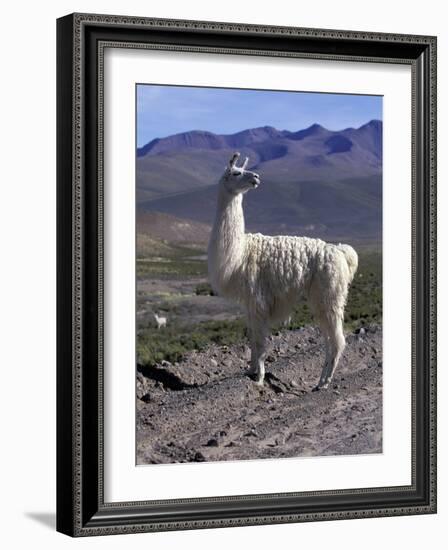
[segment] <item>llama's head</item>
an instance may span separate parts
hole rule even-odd
[[[231,158],[221,181],[227,191],[235,195],[246,193],[248,190],[256,188],[260,183],[260,176],[256,173],[245,169],[249,160],[246,156],[244,163],[238,167],[237,162],[241,154],[237,152]]]

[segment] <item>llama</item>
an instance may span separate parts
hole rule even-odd
[[[154,318],[157,324],[157,327],[158,329],[165,328],[167,324],[167,318],[162,316],[158,316],[158,314],[156,313],[154,313]]]
[[[242,203],[244,194],[260,185],[260,176],[254,172],[247,170],[248,158],[238,167],[239,153],[234,153],[218,184],[217,211],[208,246],[208,267],[211,286],[217,294],[241,303],[246,312],[251,350],[250,373],[258,385],[263,385],[265,371],[264,364],[267,353],[270,328],[273,323],[281,323],[288,319],[300,296],[305,296],[324,337],[326,356],[319,382],[314,390],[324,389],[329,386],[345,345],[343,329],[344,309],[350,284],[357,270],[358,258],[354,249],[348,245],[334,245],[315,238],[284,236],[269,236],[246,233]]]

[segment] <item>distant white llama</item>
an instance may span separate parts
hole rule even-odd
[[[251,367],[249,372],[260,386],[264,383],[264,363],[268,349],[268,340],[271,325],[288,319],[300,296],[306,296],[312,312],[321,329],[325,342],[326,356],[320,379],[315,389],[328,388],[345,345],[343,327],[344,309],[350,284],[357,269],[358,259],[355,250],[351,246],[329,244],[319,239],[285,236],[268,236],[245,233],[244,217],[242,205],[243,195],[260,184],[259,174],[246,170],[248,162],[247,157],[241,167],[236,166],[240,154],[235,152],[219,182],[217,212],[208,247],[208,268],[211,285],[218,294],[238,302],[246,309],[251,346]]]
[[[167,324],[167,318],[163,316],[158,316],[158,314],[156,313],[154,313],[154,318],[157,324],[157,328],[159,329],[161,328],[165,328]]]

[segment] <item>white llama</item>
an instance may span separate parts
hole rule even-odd
[[[166,327],[167,323],[167,318],[162,316],[158,316],[158,314],[156,313],[154,313],[154,318],[157,324],[157,327],[158,329]]]
[[[306,296],[312,312],[320,327],[325,340],[326,357],[319,382],[315,389],[328,388],[345,345],[343,326],[344,309],[350,284],[357,269],[358,259],[355,250],[351,246],[329,244],[319,239],[285,236],[268,236],[245,233],[244,217],[242,205],[243,196],[248,190],[257,188],[260,183],[259,175],[246,169],[248,162],[247,157],[241,167],[236,166],[240,154],[235,152],[219,182],[217,212],[208,247],[208,266],[211,285],[217,293],[240,303],[246,311],[251,345],[251,366],[249,371],[259,385],[263,385],[270,325],[287,320],[300,296]]]

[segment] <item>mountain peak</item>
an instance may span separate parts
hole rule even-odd
[[[321,125],[317,123],[312,124],[312,125],[305,129],[305,131],[312,132],[316,132],[320,130],[325,130],[325,128]]]
[[[294,132],[290,133],[288,137],[294,140],[301,140],[311,136],[316,136],[329,133],[329,131],[318,123],[315,123],[310,126],[304,129]]]
[[[373,119],[358,128],[360,129],[358,130],[371,128],[377,130],[378,130],[382,128],[382,121],[378,119]]]
[[[252,139],[269,139],[281,136],[282,132],[271,126],[263,126],[261,127],[251,128],[232,134],[227,137],[237,139],[240,137],[249,137]]]

